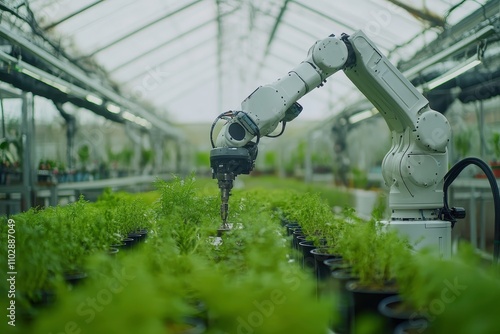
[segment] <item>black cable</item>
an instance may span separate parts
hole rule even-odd
[[[221,119],[223,119],[226,117],[234,115],[232,111],[227,111],[218,115],[211,125],[210,134],[210,139],[212,147],[213,148],[215,148],[215,144],[213,140],[213,131],[217,122]]]
[[[448,198],[447,193],[449,187],[462,171],[465,168],[470,165],[476,165],[484,172],[489,182],[493,197],[495,214],[494,221],[495,226],[494,235],[494,249],[493,253],[494,261],[497,264],[500,253],[500,197],[498,185],[495,177],[489,165],[480,159],[474,157],[470,157],[462,160],[455,164],[447,173],[444,178],[443,193],[444,191],[444,214],[449,217],[452,211],[448,205]]]
[[[2,120],[2,137],[6,138],[7,137],[6,130],[5,121],[4,106],[3,101],[3,97],[0,97],[0,105]]]
[[[282,123],[282,127],[280,133],[279,133],[276,135],[267,135],[266,137],[272,138],[276,138],[280,136],[284,133],[286,125],[286,122],[282,121],[284,122],[280,122]]]

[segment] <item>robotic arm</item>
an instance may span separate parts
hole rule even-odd
[[[315,43],[310,49],[305,60],[283,77],[272,83],[258,88],[241,103],[241,111],[224,113],[214,123],[221,118],[227,120],[218,135],[210,156],[213,178],[217,178],[221,194],[221,218],[226,225],[229,197],[235,177],[240,174],[250,174],[256,158],[259,139],[273,132],[281,121],[284,125],[298,116],[302,108],[296,101],[315,88],[323,85],[328,77],[341,70],[379,111],[387,123],[392,135],[392,146],[382,162],[383,179],[390,190],[389,204],[392,214],[386,226],[398,229],[416,242],[420,240],[420,246],[437,245],[445,257],[451,253],[451,224],[440,219],[440,210],[443,206],[443,179],[448,167],[447,147],[451,134],[451,127],[443,115],[431,109],[427,100],[389,61],[361,30],[350,36],[343,34],[340,39],[332,35]]]
[[[219,119],[227,119],[214,144],[211,137],[213,149],[210,155],[211,166],[214,178],[218,179],[218,184],[221,191],[221,216],[223,223],[223,227],[226,227],[228,201],[235,177],[240,174],[249,174],[253,168],[257,153],[257,145],[261,136],[267,136],[277,128],[278,124],[282,121],[284,129],[285,123],[292,120],[300,114],[302,107],[296,101],[322,83],[329,76],[343,68],[348,60],[348,50],[344,42],[332,36],[314,44],[309,51],[306,59],[286,75],[275,82],[258,88],[245,99],[241,105],[242,110],[237,112],[229,112],[221,114],[214,122],[212,130]],[[250,141],[256,137],[256,142]]]

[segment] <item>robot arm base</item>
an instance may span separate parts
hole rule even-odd
[[[393,220],[391,221],[381,221],[387,231],[394,230],[402,236],[408,238],[409,243],[415,250],[428,249],[438,252],[439,255],[444,258],[451,258],[451,223],[446,221],[436,220],[430,220],[416,221],[412,220],[402,221]]]

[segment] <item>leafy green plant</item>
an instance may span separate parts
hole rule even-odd
[[[141,168],[143,168],[149,164],[153,162],[154,157],[154,153],[153,150],[149,149],[142,149],[141,152],[141,159],[140,164]]]
[[[454,145],[458,153],[460,158],[464,158],[468,155],[471,148],[471,130],[467,129],[462,129],[464,130],[458,131],[456,132],[454,136]]]
[[[95,258],[91,261],[92,271],[85,285],[71,291],[61,291],[56,304],[38,317],[30,332],[35,333],[45,333],[65,331],[69,323],[75,331],[102,333],[115,332],[132,333],[173,333],[166,330],[166,320],[178,320],[187,312],[179,293],[174,290],[176,285],[170,284],[172,288],[167,291],[159,289],[159,281],[169,280],[169,276],[159,277],[154,275],[148,266],[145,253],[132,253],[128,256],[121,257],[118,262],[108,257],[101,257]],[[162,287],[169,286],[163,283]]]
[[[500,132],[493,132],[491,136],[491,142],[494,153],[494,160],[496,161],[500,159]]]
[[[327,224],[331,223],[333,220],[332,210],[328,203],[317,193],[307,193],[300,196],[300,198],[294,205],[294,207],[289,214],[292,219],[300,224],[300,225],[305,236],[319,246],[320,240],[324,238],[324,230]]]
[[[400,287],[400,293],[406,303],[415,310],[414,316],[423,316],[429,320],[429,329],[434,333],[450,332],[463,334],[468,333],[491,333],[496,332],[498,328],[496,299],[490,297],[498,295],[500,291],[500,273],[497,266],[484,261],[469,243],[462,242],[458,244],[457,251],[452,258],[444,259],[427,250],[422,250],[405,259],[405,263],[401,266],[397,277]]]
[[[21,163],[23,148],[22,143],[20,136],[17,138],[0,138],[0,162],[7,164],[11,166]]]
[[[55,284],[57,293],[56,304],[39,315],[32,325],[21,326],[21,331],[33,333],[60,332],[70,328],[84,332],[155,332],[177,333],[175,329],[187,323],[190,317],[208,319],[210,333],[223,332],[235,333],[239,330],[257,330],[261,333],[279,333],[286,332],[323,333],[330,318],[331,302],[314,295],[315,282],[295,264],[287,262],[288,246],[280,234],[279,218],[275,214],[276,205],[286,201],[266,191],[235,192],[233,200],[235,228],[222,237],[221,243],[216,244],[212,235],[214,222],[219,222],[217,197],[213,193],[195,185],[193,180],[175,181],[157,192],[158,202],[144,201],[138,197],[107,192],[94,204],[82,199],[66,207],[57,207],[27,214],[27,219],[34,221],[36,215],[42,232],[51,239],[44,249],[26,248],[28,258],[35,251],[40,250],[40,259],[47,258],[47,252],[59,256],[71,245],[75,247],[96,234],[92,222],[85,222],[90,218],[96,221],[98,226],[109,232],[123,219],[116,211],[126,209],[119,204],[126,204],[147,215],[153,212],[155,216],[150,223],[152,234],[143,246],[125,255],[112,258],[101,252],[91,252],[90,244],[83,243],[86,269],[89,277],[83,285],[71,290]],[[64,259],[54,258],[59,267],[53,270],[62,270]],[[54,238],[69,245],[63,247],[53,243]],[[252,321],[263,317],[258,326]],[[44,226],[46,222],[54,223],[48,229]],[[188,203],[191,213],[182,207]],[[203,210],[208,217],[201,215]]]
[[[265,152],[263,161],[264,163],[264,170],[267,171],[273,171],[277,168],[277,164],[278,158],[277,160],[277,155],[276,151],[275,151],[270,150]]]
[[[153,199],[148,199],[144,196],[136,196],[123,192],[113,192],[109,189],[106,189],[99,198],[96,204],[100,211],[104,213],[101,221],[104,220],[103,230],[107,231],[108,235],[114,235],[121,239],[125,237],[130,233],[142,229],[147,230],[151,228],[155,217],[155,213],[152,207]]]
[[[343,224],[336,241],[335,249],[352,268],[353,275],[359,279],[359,284],[365,286],[379,288],[383,287],[389,283],[394,283],[401,259],[406,259],[410,253],[410,247],[407,241],[394,231],[384,229],[382,224],[375,219],[364,221],[356,216],[354,210],[344,210]]]
[[[90,157],[90,150],[89,146],[85,144],[80,147],[77,152],[80,162],[85,165],[89,161]]]
[[[442,333],[451,329],[458,333],[495,332],[495,300],[487,297],[498,294],[498,269],[486,269],[471,250],[461,247],[459,255],[451,260],[438,259],[433,254],[411,252],[405,240],[384,230],[378,221],[381,213],[374,213],[374,219],[367,221],[360,219],[352,208],[332,212],[330,203],[320,193],[276,188],[235,189],[231,198],[231,220],[235,227],[220,239],[215,239],[213,231],[220,223],[218,190],[212,179],[206,186],[192,177],[160,182],[158,190],[152,193],[136,195],[106,191],[95,204],[82,198],[67,206],[28,211],[15,216],[19,266],[16,285],[21,296],[15,299],[30,309],[33,299],[39,298],[41,291],[51,289],[58,293],[55,304],[38,315],[31,324],[19,323],[19,332],[44,333],[65,331],[68,323],[76,331],[101,333],[121,331],[126,332],[174,333],[193,318],[209,323],[208,333],[235,332],[284,333],[323,333],[331,320],[334,301],[315,294],[316,284],[311,276],[294,263],[288,263],[289,247],[282,234],[281,219],[300,220],[306,230],[327,241],[328,245],[343,257],[364,285],[381,286],[395,279],[402,294],[411,305],[433,317],[432,326]],[[114,237],[136,227],[141,218],[151,232],[146,243],[132,252],[122,253],[113,258],[104,253]],[[62,282],[62,274],[71,262],[84,266],[89,278],[82,285],[69,290]],[[448,283],[459,290],[453,303],[446,303],[442,314],[429,314],[430,305],[440,298]],[[478,297],[486,307],[485,311],[470,313],[471,305],[477,305]],[[5,279],[0,285],[2,295],[8,289]],[[0,237],[6,238],[5,224],[0,226]],[[6,266],[6,256],[1,256],[0,266]]]
[[[50,221],[44,212],[34,208],[17,215],[13,218],[15,222],[16,258],[16,299],[20,306],[20,313],[25,312],[30,312],[32,302],[40,302],[44,297],[45,293],[51,292],[59,279],[58,275],[62,270],[62,263],[58,253],[54,251],[52,238],[57,232],[55,226],[49,224]],[[1,236],[2,240],[7,240],[8,225],[3,220],[0,226]],[[2,258],[0,261],[6,261],[7,257],[7,243],[2,243]],[[2,263],[3,268],[7,268],[7,264]]]
[[[157,180],[155,184],[160,196],[156,206],[156,215],[158,218],[158,226],[161,231],[159,233],[165,234],[176,241],[177,248],[181,254],[189,254],[197,250],[202,239],[200,233],[211,233],[215,235],[217,229],[220,224],[220,220],[218,211],[220,203],[216,201],[216,197],[212,196],[203,195],[196,186],[194,175],[191,175],[183,179],[175,175],[173,180],[166,181],[162,180]]]
[[[199,223],[204,215],[204,199],[198,196],[196,192],[194,175],[184,178],[174,175],[172,180],[167,181],[163,180],[156,180],[155,185],[160,194],[157,211],[161,217],[175,217],[183,221],[188,221],[195,224]]]
[[[368,185],[368,175],[366,171],[362,169],[354,167],[351,169],[352,179],[352,185],[356,188],[362,189],[366,189]]]
[[[208,168],[210,165],[210,155],[208,151],[197,151],[195,155],[195,163],[196,167],[201,167]]]

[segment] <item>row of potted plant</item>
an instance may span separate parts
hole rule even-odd
[[[401,324],[419,325],[418,330],[439,334],[452,328],[458,333],[490,333],[496,331],[495,317],[496,301],[492,298],[500,289],[497,268],[482,264],[468,247],[460,247],[460,252],[450,260],[441,259],[429,252],[414,252],[399,235],[386,232],[378,222],[384,209],[381,205],[369,221],[361,220],[352,209],[332,210],[332,205],[316,192],[301,192],[284,189],[235,189],[231,198],[230,220],[233,228],[218,238],[220,198],[216,186],[205,187],[192,176],[156,182],[157,192],[135,195],[106,191],[95,204],[82,199],[68,206],[29,211],[14,217],[19,248],[16,300],[31,312],[30,322],[24,321],[14,328],[1,324],[12,331],[38,333],[107,332],[149,333],[325,333],[328,327],[339,333],[388,333]],[[394,321],[381,317],[377,309],[386,296],[398,297],[411,312],[407,319]],[[139,247],[109,255],[109,248],[137,229],[147,229],[148,237]],[[70,269],[79,269],[87,275],[78,286],[68,285],[63,276]],[[41,309],[33,303],[40,291],[51,291],[55,297],[51,305]],[[359,299],[382,288],[382,292],[374,302]],[[9,288],[3,279],[0,288],[3,292]],[[6,256],[2,256],[0,266],[5,267]],[[6,228],[2,225],[1,232],[5,239]],[[474,299],[481,295],[481,303]],[[480,311],[479,305],[489,309]]]
[[[219,201],[216,186],[211,192],[198,188],[193,177],[183,179],[177,178],[169,182],[158,181],[156,194],[133,195],[107,192],[95,203],[89,203],[82,199],[68,206],[29,212],[12,217],[16,222],[16,234],[29,238],[37,230],[43,242],[37,247],[23,239],[24,247],[18,246],[26,255],[17,259],[19,265],[17,293],[29,295],[42,289],[51,289],[55,297],[50,305],[40,308],[26,297],[26,308],[37,313],[31,315],[29,322],[24,318],[14,329],[21,333],[79,332],[174,333],[194,333],[198,330],[210,333],[271,333],[300,331],[320,334],[326,327],[330,308],[324,300],[319,301],[313,293],[314,281],[295,264],[287,262],[288,249],[280,233],[281,227],[270,207],[270,196],[267,192],[255,191],[232,197],[232,217],[235,227],[220,238],[216,236],[220,224]],[[117,242],[131,230],[139,227],[148,229],[148,239],[139,247],[112,255],[108,254],[109,245]],[[65,283],[62,277],[64,265],[73,265],[86,273],[86,278],[76,286]],[[35,269],[42,271],[53,279],[28,274]],[[2,227],[2,238],[6,234]]]
[[[298,252],[303,268],[315,274],[318,282],[318,293],[328,295],[336,301],[331,326],[335,333],[407,333],[441,333],[445,332],[464,333],[492,333],[498,331],[499,324],[494,313],[499,310],[494,299],[485,296],[500,293],[500,273],[497,265],[484,259],[467,243],[459,243],[455,255],[450,259],[441,259],[433,249],[414,250],[404,238],[392,231],[385,230],[380,221],[385,211],[383,200],[375,209],[370,221],[361,220],[352,209],[348,208],[336,213],[331,212],[327,203],[316,194],[300,195],[301,203],[307,207],[293,206],[281,214],[283,223],[296,242],[291,244]],[[326,276],[324,267],[328,267]]]
[[[77,201],[66,206],[50,207],[42,210],[35,208],[11,217],[14,223],[16,273],[16,302],[18,306],[19,314],[31,318],[36,310],[36,305],[50,302],[57,286],[63,282],[70,282],[86,276],[85,269],[85,263],[88,256],[98,253],[109,253],[112,245],[121,245],[128,234],[141,227],[147,228],[151,221],[147,206],[138,198],[133,198],[126,194],[108,194],[102,195],[102,200],[96,203],[90,203],[82,197]],[[2,219],[0,230],[2,240],[7,240],[8,228],[7,219]],[[0,261],[2,272],[7,266],[7,256],[1,256]],[[7,253],[7,243],[3,244],[2,254]],[[6,289],[6,282],[2,279],[1,288]]]

